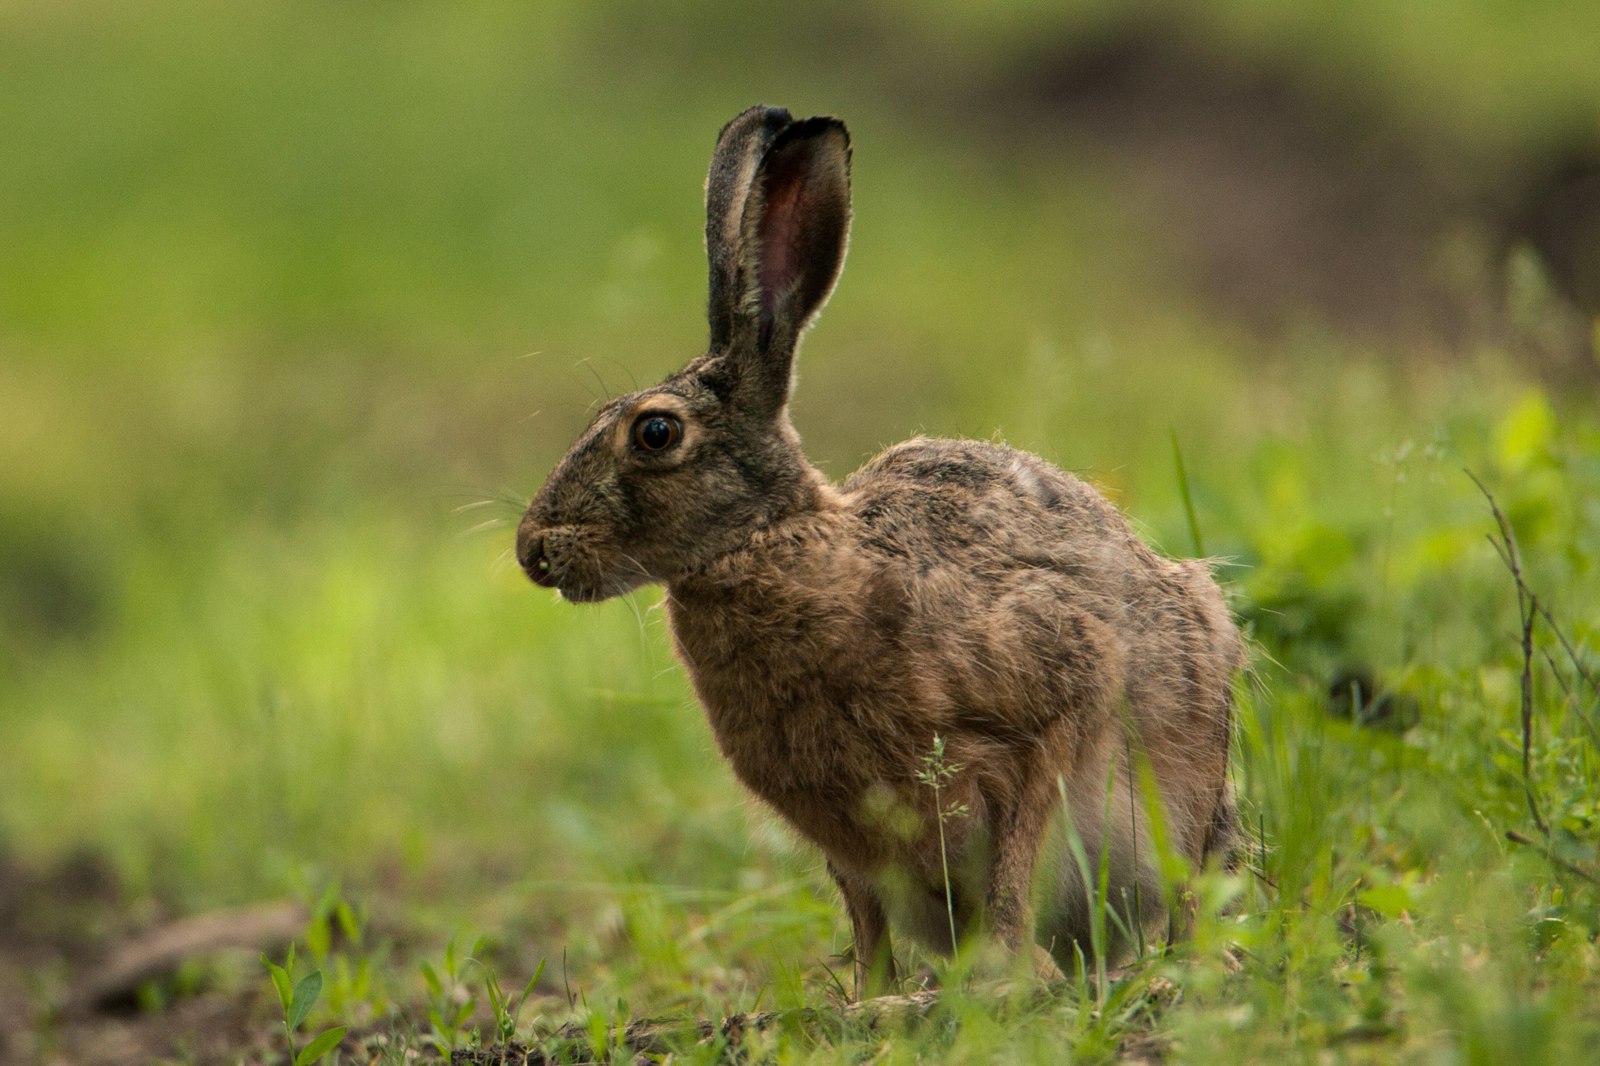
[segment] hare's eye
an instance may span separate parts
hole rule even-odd
[[[636,447],[646,451],[659,452],[671,447],[680,441],[682,433],[681,423],[676,419],[669,416],[650,414],[640,417],[635,423],[633,429],[633,440]]]

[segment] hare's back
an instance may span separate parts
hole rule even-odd
[[[1154,717],[1186,719],[1191,711],[1213,716],[1229,698],[1230,677],[1242,660],[1242,644],[1218,589],[1204,563],[1167,560],[1140,540],[1121,512],[1087,483],[1027,452],[975,440],[936,440],[919,437],[885,451],[842,485],[865,550],[894,565],[927,593],[935,585],[948,594],[922,600],[977,622],[1022,591],[1040,616],[1065,616],[1079,610],[1102,623],[1121,657],[1142,667],[1130,679],[1130,699]]]
[[[842,488],[866,528],[869,546],[931,562],[944,558],[959,560],[965,568],[1017,565],[1061,570],[1095,584],[1144,568],[1151,557],[1119,511],[1087,483],[1033,455],[991,442],[916,438],[888,449],[855,473]]]

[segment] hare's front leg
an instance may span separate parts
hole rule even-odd
[[[884,993],[892,987],[897,978],[885,913],[881,904],[865,880],[845,872],[830,861],[828,867],[840,890],[852,926],[855,991],[856,999],[860,1000]]]

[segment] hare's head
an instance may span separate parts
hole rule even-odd
[[[804,461],[786,410],[797,343],[834,286],[844,257],[849,225],[849,137],[843,124],[829,117],[794,121],[785,110],[756,107],[733,119],[719,135],[707,181],[706,244],[709,262],[709,351],[657,386],[613,400],[598,413],[534,498],[518,528],[516,554],[531,579],[577,602],[605,599],[651,581],[671,581],[733,547],[754,529],[813,502],[821,477]]]

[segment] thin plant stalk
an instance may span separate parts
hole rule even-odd
[[[956,923],[954,919],[953,890],[948,863],[948,854],[945,824],[947,819],[965,815],[968,809],[962,804],[945,804],[942,798],[942,787],[962,769],[961,765],[945,762],[945,739],[935,733],[931,752],[923,758],[923,769],[916,774],[918,781],[933,790],[948,924],[951,939],[952,957],[956,955],[957,943]]]

